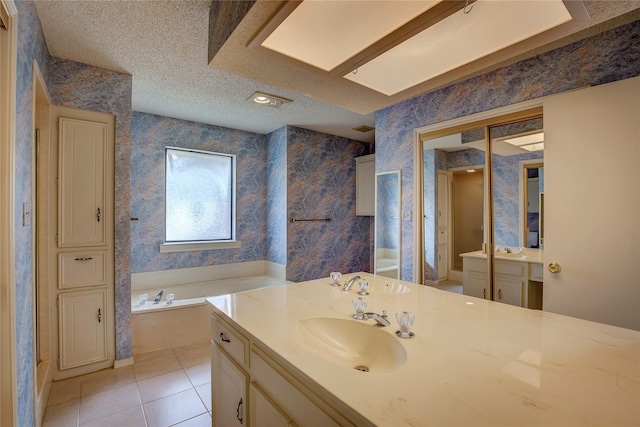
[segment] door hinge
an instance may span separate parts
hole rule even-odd
[[[56,234],[55,237],[55,241],[57,244],[58,240],[58,234]]]
[[[56,178],[55,183],[56,186],[59,186],[59,178]]]
[[[59,129],[60,122],[58,121],[60,120],[56,121],[56,129]]]
[[[56,300],[56,307],[60,308],[59,307],[59,297],[57,297]]]
[[[57,361],[57,365],[59,369],[60,366],[60,359],[58,356]]]

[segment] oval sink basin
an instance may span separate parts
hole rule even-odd
[[[390,281],[388,282],[375,282],[372,284],[370,289],[375,293],[386,294],[393,294],[391,295],[400,294],[406,294],[410,293],[411,289],[407,286],[400,283]]]
[[[328,318],[311,318],[300,321],[295,332],[296,339],[304,349],[313,353],[329,362],[348,368],[362,371],[381,372],[392,372],[404,364],[407,358],[406,351],[396,336],[369,322],[350,319]]]

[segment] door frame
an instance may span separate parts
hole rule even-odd
[[[15,326],[15,252],[14,229],[15,225],[14,206],[14,166],[15,144],[17,43],[18,12],[13,0],[0,0],[0,13],[7,30],[1,29],[0,44],[0,107],[0,249],[0,321],[0,352],[3,356],[0,360],[0,425],[14,425],[17,419],[16,333]]]

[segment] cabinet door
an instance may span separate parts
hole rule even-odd
[[[465,295],[473,296],[478,298],[487,299],[487,278],[486,274],[473,272],[465,272],[463,289]]]
[[[375,212],[375,155],[369,155],[356,158],[356,215],[365,216],[373,216]]]
[[[437,209],[438,213],[437,224],[438,227],[447,227],[448,221],[448,194],[449,180],[447,174],[438,172],[437,177],[437,202],[438,204]]]
[[[107,298],[107,289],[98,290],[63,293],[59,294],[59,369],[62,370],[103,361],[108,359],[106,326],[110,321],[105,310]]]
[[[495,276],[495,291],[494,298],[496,301],[517,306],[523,306],[523,300],[522,300],[524,284],[522,279],[516,277],[500,276]]]
[[[290,417],[285,414],[254,382],[250,386],[251,408],[251,421],[250,425],[253,427],[288,427],[295,425]]]
[[[437,265],[438,271],[437,270],[439,280],[443,280],[447,279],[448,275],[448,265],[447,248],[447,244],[443,245],[438,245],[438,261]]]
[[[212,377],[213,385],[212,389],[213,393],[212,399],[213,407],[214,425],[218,427],[225,427],[246,425],[247,387],[247,374],[230,359],[217,345],[213,345],[214,350],[213,355]]]
[[[111,215],[106,204],[106,167],[108,143],[107,134],[107,124],[66,118],[59,118],[59,184],[58,247],[69,247],[106,245],[106,214]]]

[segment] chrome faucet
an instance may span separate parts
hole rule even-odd
[[[367,320],[372,319],[376,321],[378,326],[379,325],[384,327],[389,326],[390,326],[390,322],[387,318],[386,314],[386,310],[384,310],[382,315],[372,312],[367,312],[363,313],[363,320]]]
[[[345,284],[343,289],[344,291],[348,291],[352,288],[354,283],[361,278],[359,275],[357,275],[352,278]]]
[[[164,292],[164,289],[158,293],[154,299],[154,304],[158,304],[161,300],[162,296]]]

